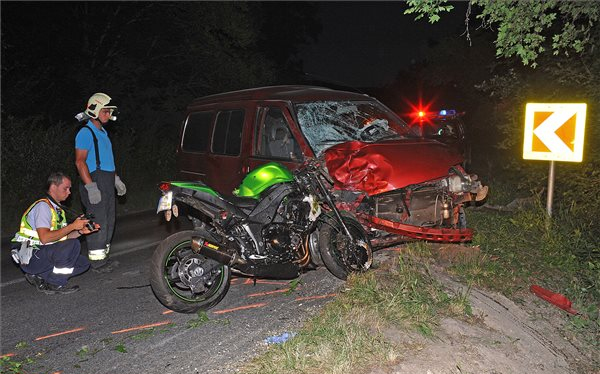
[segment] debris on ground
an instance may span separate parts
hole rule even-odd
[[[297,334],[294,332],[291,333],[285,332],[280,335],[271,336],[263,340],[267,344],[281,344],[290,339],[294,337]]]
[[[530,291],[542,299],[545,300],[561,309],[562,309],[572,314],[578,314],[578,312],[572,308],[572,302],[565,296],[561,294],[550,291],[537,285],[533,285],[530,287]]]

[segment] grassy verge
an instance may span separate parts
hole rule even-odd
[[[426,336],[434,334],[437,321],[444,316],[470,317],[467,295],[448,296],[428,274],[427,264],[437,257],[436,246],[425,243],[414,243],[407,246],[394,264],[349,278],[344,291],[317,316],[308,321],[296,337],[280,345],[270,347],[266,353],[254,359],[242,369],[241,373],[337,373],[369,371],[368,368],[391,366],[401,358],[405,348],[391,340],[386,332],[392,330],[403,334],[417,331]],[[535,284],[566,295],[581,314],[567,317],[566,328],[578,339],[598,349],[600,333],[600,249],[596,223],[588,219],[590,206],[583,211],[572,205],[566,207],[556,206],[552,221],[547,221],[545,208],[539,199],[526,208],[512,212],[498,212],[483,210],[469,212],[469,223],[476,231],[474,242],[480,249],[479,255],[465,257],[453,262],[447,269],[468,284],[497,291],[517,300]]]
[[[417,332],[426,336],[431,336],[440,317],[446,315],[467,316],[471,310],[465,298],[449,296],[443,291],[441,286],[429,276],[427,266],[417,260],[427,248],[418,244],[412,246],[395,261],[385,263],[376,271],[351,276],[341,294],[324,308],[320,314],[308,321],[303,329],[292,339],[280,345],[272,346],[265,354],[254,359],[242,369],[241,373],[339,373],[358,372],[374,366],[384,367],[395,364],[401,357],[407,343],[394,342],[388,336]]]
[[[528,291],[531,285],[536,284],[566,296],[573,302],[573,306],[580,314],[569,319],[569,326],[572,332],[593,346],[600,347],[600,320],[599,316],[600,298],[600,251],[597,235],[572,208],[566,209],[562,208],[553,213],[553,220],[547,222],[545,208],[538,200],[532,207],[511,213],[483,212],[475,212],[470,215],[470,222],[477,232],[474,243],[481,246],[481,256],[452,266],[448,270],[476,286],[494,290],[514,299],[519,299],[520,294]]]

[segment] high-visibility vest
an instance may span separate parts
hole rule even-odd
[[[55,231],[67,225],[65,213],[62,209],[59,216],[59,214],[51,203],[48,198],[42,198],[30,205],[21,218],[20,229],[12,240],[14,242],[30,241],[30,245],[42,245],[38,235],[37,230],[33,229],[27,220],[27,217],[32,208],[37,204],[41,202],[47,203],[51,211],[51,231]],[[67,235],[59,239],[58,241],[67,240]],[[46,245],[56,243],[57,241],[44,244]]]

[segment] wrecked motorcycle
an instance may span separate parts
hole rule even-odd
[[[151,268],[151,284],[153,292],[162,304],[175,312],[190,313],[211,308],[222,300],[229,290],[232,272],[256,278],[294,279],[303,271],[324,265],[332,274],[345,280],[349,273],[368,270],[372,262],[372,249],[365,230],[351,214],[337,209],[328,188],[332,182],[318,160],[312,159],[293,172],[275,162],[262,165],[248,173],[232,197],[224,197],[202,182],[166,182],[159,184],[162,193],[157,212],[164,212],[166,219],[185,214],[193,222],[193,230],[178,232],[163,240],[153,254]]]

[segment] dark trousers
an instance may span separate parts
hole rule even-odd
[[[28,265],[21,265],[21,269],[27,273],[39,275],[48,283],[60,286],[65,285],[70,277],[80,274],[86,271],[90,265],[89,261],[85,257],[80,255],[81,246],[78,239],[69,239],[51,244],[38,246],[39,249],[34,249],[32,256]]]
[[[99,224],[101,228],[97,232],[85,236],[88,250],[104,249],[111,242],[114,231],[116,211],[115,186],[115,172],[110,172],[97,170],[91,173],[92,181],[96,182],[97,186],[101,193],[101,201],[97,204],[90,204],[86,188],[81,183],[79,188],[81,200],[86,212],[94,216],[93,221]]]

